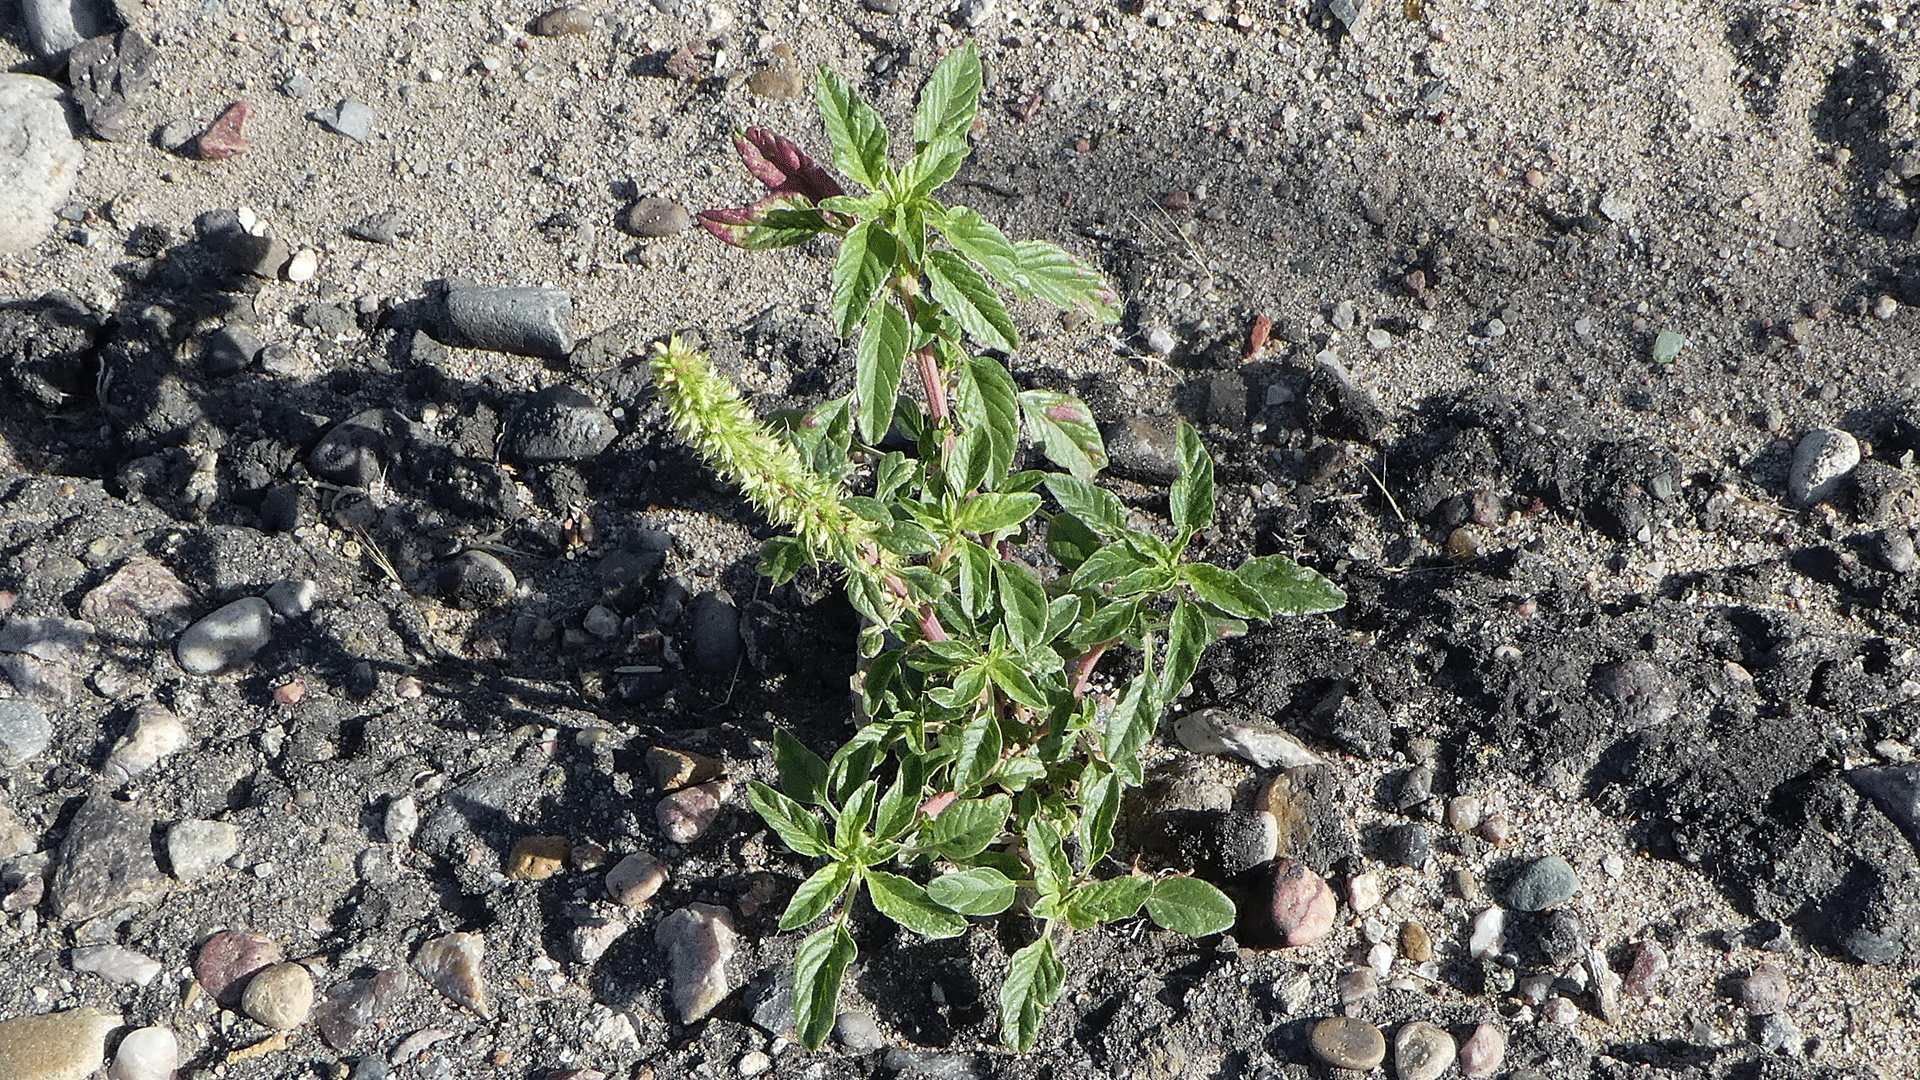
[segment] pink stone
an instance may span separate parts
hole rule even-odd
[[[656,821],[663,835],[672,842],[682,844],[691,843],[707,831],[732,793],[732,782],[722,780],[700,784],[666,795],[656,806]]]
[[[244,154],[249,148],[242,129],[253,114],[253,107],[248,99],[240,99],[231,105],[196,141],[197,155],[204,160],[222,160]]]
[[[1669,959],[1665,951],[1656,941],[1643,940],[1636,942],[1626,981],[1627,991],[1636,996],[1648,996],[1652,993],[1655,983],[1670,967]]]
[[[213,935],[202,945],[193,962],[195,976],[204,988],[222,1007],[237,1010],[248,978],[260,969],[285,959],[280,946],[265,935],[245,930],[227,930]]]
[[[1750,1016],[1758,1017],[1770,1015],[1784,1011],[1787,1003],[1788,989],[1784,970],[1776,964],[1765,962],[1756,966],[1751,976],[1741,982],[1740,989],[1742,1003]]]
[[[1494,1075],[1501,1067],[1506,1049],[1506,1037],[1499,1027],[1490,1023],[1481,1023],[1461,1046],[1458,1055],[1463,1074],[1469,1078],[1479,1078]]]
[[[1332,889],[1321,876],[1303,864],[1291,859],[1280,859],[1275,862],[1270,907],[1273,927],[1285,945],[1295,947],[1308,945],[1323,939],[1333,928],[1336,912],[1336,900]]]
[[[349,980],[334,987],[314,1010],[313,1019],[323,1038],[334,1049],[344,1051],[352,1047],[366,1028],[384,1017],[405,990],[408,980],[403,972],[388,968],[369,978]]]
[[[1355,912],[1364,914],[1380,904],[1382,897],[1382,886],[1379,874],[1373,870],[1351,875],[1347,883],[1347,897],[1349,905]]]

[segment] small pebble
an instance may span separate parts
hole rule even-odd
[[[121,946],[112,944],[76,946],[69,955],[69,964],[74,971],[97,974],[109,982],[121,985],[146,986],[161,973],[162,965],[157,960]]]
[[[849,1009],[838,1014],[834,1028],[834,1036],[844,1049],[856,1053],[865,1053],[880,1049],[885,1045],[885,1039],[874,1019],[866,1013]]]
[[[1334,329],[1344,332],[1352,330],[1356,324],[1357,312],[1355,304],[1350,300],[1343,300],[1337,302],[1333,307],[1329,315],[1329,323]]]
[[[1741,1002],[1749,1016],[1758,1017],[1770,1015],[1784,1011],[1787,1003],[1788,990],[1785,972],[1780,966],[1769,962],[1763,962],[1755,967],[1751,975],[1739,983]]]
[[[743,1077],[752,1077],[761,1075],[769,1071],[772,1067],[772,1060],[764,1051],[752,1050],[741,1055],[736,1064],[736,1072]]]
[[[182,670],[195,675],[211,675],[230,670],[249,661],[270,642],[272,610],[265,600],[258,597],[246,597],[223,606],[199,620],[182,633],[175,647],[176,658]]]
[[[235,825],[223,822],[192,819],[178,822],[167,829],[166,850],[170,871],[176,879],[184,883],[196,882],[211,876],[238,853],[240,829]]]
[[[1348,1008],[1378,995],[1378,978],[1371,967],[1356,967],[1342,970],[1336,978],[1336,996],[1342,1008]]]
[[[1790,1019],[1780,1014],[1770,1014],[1760,1019],[1753,1040],[1763,1049],[1771,1053],[1799,1057],[1803,1050],[1800,1032]]]
[[[1893,297],[1884,294],[1877,297],[1872,306],[1872,314],[1874,318],[1883,321],[1891,320],[1898,312],[1900,305]]]
[[[319,264],[319,254],[311,248],[302,248],[293,253],[282,272],[286,281],[293,283],[304,283],[310,281],[316,276]]]
[[[1274,864],[1269,906],[1273,929],[1283,944],[1293,947],[1309,945],[1324,938],[1333,928],[1336,912],[1336,899],[1331,888],[1321,876],[1304,864],[1291,859],[1279,859]]]
[[[383,816],[382,833],[388,843],[403,845],[409,842],[418,830],[420,819],[417,801],[411,794],[391,799]]]
[[[1571,1025],[1577,1022],[1579,1015],[1578,1007],[1569,999],[1559,996],[1555,996],[1546,1000],[1540,1007],[1541,1016],[1550,1023],[1561,1025]]]
[[[365,103],[352,98],[344,98],[330,109],[320,110],[311,115],[313,119],[335,133],[363,143],[369,139],[374,118],[374,110]]]
[[[1146,344],[1149,351],[1158,356],[1167,356],[1173,353],[1178,346],[1178,341],[1169,329],[1164,326],[1157,325],[1149,329],[1146,338]]]
[[[1415,963],[1422,963],[1434,959],[1434,952],[1431,934],[1423,924],[1414,920],[1408,920],[1402,924],[1400,936],[1401,952],[1407,959]]]
[[[1459,795],[1448,800],[1446,814],[1446,824],[1453,830],[1468,834],[1478,828],[1484,819],[1484,802],[1479,796],[1469,795]]]
[[[24,763],[44,751],[51,742],[53,731],[52,725],[45,712],[37,704],[16,698],[0,699],[0,767],[10,768]]]
[[[639,200],[622,215],[621,224],[625,231],[642,238],[662,238],[682,233],[691,225],[691,218],[681,205],[671,200],[657,197],[646,197]]]
[[[210,161],[223,160],[244,154],[249,148],[243,133],[244,124],[252,117],[254,109],[250,101],[242,98],[229,106],[207,131],[195,139],[195,153],[200,159]]]
[[[122,1038],[115,1052],[114,1060],[107,1072],[107,1080],[170,1080],[179,1066],[179,1050],[177,1037],[171,1029],[159,1026],[150,1026],[134,1030]]]
[[[159,761],[185,747],[190,740],[186,727],[173,712],[155,703],[149,702],[141,705],[135,711],[130,730],[113,748],[102,770],[109,780],[117,784],[124,784],[154,767]]]
[[[524,837],[516,842],[506,862],[505,874],[511,880],[545,880],[560,872],[566,862],[571,842],[564,836],[544,835]]]
[[[534,20],[531,29],[538,36],[553,37],[586,34],[593,29],[594,17],[582,7],[569,5],[556,8],[546,12]]]
[[[1492,1023],[1481,1023],[1461,1046],[1458,1055],[1462,1072],[1466,1077],[1476,1079],[1495,1075],[1503,1064],[1507,1041],[1503,1029]]]
[[[1657,942],[1650,939],[1644,939],[1635,943],[1625,985],[1627,992],[1636,996],[1650,996],[1659,979],[1669,968],[1669,960],[1665,949]]]
[[[265,935],[250,931],[234,929],[216,933],[200,946],[193,962],[193,971],[201,986],[222,1008],[239,1008],[247,979],[261,970],[284,959],[280,946]]]
[[[1487,908],[1474,918],[1469,939],[1469,955],[1476,960],[1488,959],[1498,955],[1504,943],[1504,910],[1496,906]]]
[[[656,789],[664,793],[671,792],[719,778],[726,772],[721,762],[705,755],[666,747],[654,746],[646,750],[645,765]]]
[[[1402,1025],[1396,1032],[1393,1045],[1395,1073],[1400,1080],[1436,1080],[1453,1063],[1457,1050],[1454,1038],[1439,1026],[1427,1021],[1415,1021]]]
[[[1310,1034],[1310,1048],[1315,1058],[1333,1067],[1363,1072],[1378,1067],[1385,1059],[1387,1046],[1384,1035],[1375,1025],[1353,1017],[1340,1016],[1323,1019],[1316,1023]]]
[[[642,851],[626,856],[607,873],[605,883],[609,896],[617,903],[629,908],[643,906],[659,889],[667,877],[665,867],[649,853]]]
[[[430,984],[448,998],[486,1020],[493,1016],[488,1000],[488,990],[481,968],[485,944],[481,934],[456,932],[425,942],[415,954],[413,966]]]
[[[1502,845],[1511,837],[1512,827],[1510,820],[1503,814],[1494,813],[1483,820],[1478,829],[1479,836],[1496,846]]]
[[[297,963],[283,962],[269,965],[256,972],[247,983],[241,999],[241,1011],[257,1022],[276,1031],[286,1031],[298,1026],[306,1020],[312,1008],[315,994],[313,980],[306,968]]]
[[[120,802],[103,793],[88,796],[71,821],[60,845],[51,884],[54,915],[69,923],[77,923],[115,909],[147,902],[166,887],[155,859],[152,840],[153,816],[139,804]]]
[[[600,958],[631,926],[626,920],[616,917],[591,917],[571,930],[569,941],[574,958],[579,962],[591,964]]]
[[[1791,462],[1788,483],[1788,497],[1796,507],[1807,508],[1829,499],[1836,493],[1842,481],[1861,461],[1860,443],[1850,433],[1834,428],[1819,428],[1807,433],[1795,447]]]
[[[1347,883],[1347,897],[1349,905],[1355,912],[1363,914],[1378,906],[1382,898],[1382,886],[1379,874],[1374,871],[1365,871],[1351,876]]]
[[[698,785],[668,794],[656,804],[655,817],[662,834],[673,843],[689,844],[707,832],[722,810],[733,789],[731,781],[720,780]]]
[[[1532,861],[1509,883],[1506,892],[1508,907],[1525,912],[1545,911],[1560,906],[1572,898],[1579,891],[1579,880],[1574,870],[1564,857],[1553,855]]]
[[[1423,825],[1410,823],[1395,826],[1387,830],[1382,847],[1382,856],[1389,864],[1414,869],[1424,868],[1432,856],[1432,843],[1430,831]]]

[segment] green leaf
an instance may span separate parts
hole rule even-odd
[[[1078,648],[1085,648],[1102,643],[1126,639],[1136,631],[1141,611],[1141,602],[1137,599],[1101,605],[1091,617],[1074,625],[1068,636],[1069,643]]]
[[[959,571],[959,589],[962,606],[972,618],[979,619],[990,609],[993,596],[993,570],[996,561],[984,547],[972,540],[963,540],[956,552]]]
[[[972,859],[1001,836],[1013,807],[1010,798],[1002,793],[981,799],[961,799],[948,806],[933,820],[932,843],[941,854],[957,861]]]
[[[1199,531],[1211,525],[1215,511],[1215,497],[1212,459],[1205,449],[1195,428],[1183,420],[1179,426],[1177,440],[1180,474],[1170,489],[1169,504],[1175,525],[1185,532]]]
[[[1098,549],[1069,577],[1068,587],[1076,591],[1089,590],[1151,567],[1149,563],[1127,545],[1113,543]]]
[[[929,698],[944,708],[963,711],[975,706],[986,689],[988,677],[983,664],[977,662],[975,666],[960,671],[949,686],[935,688],[928,691]]]
[[[942,135],[934,139],[918,152],[903,171],[900,185],[902,198],[911,199],[925,199],[954,178],[970,152],[964,137]]]
[[[997,534],[1016,527],[1028,519],[1040,507],[1041,497],[1034,493],[1004,494],[993,492],[980,492],[961,501],[953,523],[959,531],[978,534]]]
[[[1009,472],[1018,441],[1017,392],[1010,375],[996,360],[984,357],[964,357],[959,367],[958,389],[954,399],[955,411],[965,426],[961,438],[965,460],[960,483],[953,485],[956,491],[997,487],[999,480]]]
[[[822,915],[839,899],[853,879],[855,867],[852,863],[835,861],[819,869],[800,885],[780,919],[779,928],[785,932],[806,926]]]
[[[1194,674],[1203,651],[1210,640],[1206,617],[1196,606],[1183,598],[1177,601],[1169,624],[1167,649],[1155,695],[1161,704],[1176,699]]]
[[[870,304],[898,261],[898,245],[890,233],[872,221],[863,221],[850,230],[842,241],[832,274],[832,316],[840,336],[849,337],[866,316]],[[904,316],[897,331],[903,354],[905,344]],[[888,398],[887,411],[891,416],[892,402]]]
[[[924,758],[914,755],[899,755],[895,781],[879,802],[876,810],[874,833],[880,841],[892,840],[902,835],[911,827],[924,794],[927,766]]]
[[[837,851],[848,852],[856,849],[871,822],[879,796],[878,781],[870,779],[858,787],[847,800],[835,822],[834,831],[834,845]]]
[[[839,993],[845,971],[856,955],[856,947],[844,924],[837,922],[812,934],[802,942],[795,955],[793,994],[797,1035],[802,1045],[812,1051],[824,1044],[836,1018]]]
[[[1090,870],[1113,849],[1113,831],[1117,818],[1123,787],[1119,777],[1109,768],[1095,762],[1090,764],[1080,780],[1079,799],[1081,810],[1078,830],[1086,864]]]
[[[1117,774],[1130,785],[1138,785],[1142,778],[1142,768],[1137,752],[1155,732],[1159,710],[1158,703],[1150,691],[1154,678],[1151,652],[1143,657],[1143,669],[1129,681],[1119,701],[1114,708],[1102,737],[1103,753]]]
[[[1069,593],[1056,597],[1047,604],[1045,627],[1037,639],[1041,643],[1049,643],[1061,639],[1082,618],[1082,603],[1080,597]]]
[[[1235,572],[1240,580],[1259,593],[1274,615],[1299,615],[1323,613],[1343,607],[1347,598],[1343,591],[1322,575],[1281,555],[1269,555],[1248,559]]]
[[[1050,937],[1044,936],[1014,954],[1007,977],[1001,989],[999,1000],[1003,1041],[1013,1050],[1023,1052],[1031,1048],[1037,1039],[1046,1012],[1058,998],[1064,982],[1065,970],[1055,955]]]
[[[825,827],[820,820],[800,804],[758,781],[749,781],[749,802],[762,819],[781,836],[790,848],[801,855],[818,857],[827,855],[831,847]]]
[[[1152,878],[1127,876],[1108,880],[1088,883],[1074,890],[1068,899],[1067,916],[1069,923],[1079,930],[1130,917],[1137,913],[1154,889]]]
[[[1125,506],[1113,493],[1079,478],[1055,474],[1046,479],[1045,486],[1065,511],[1071,514],[1100,536],[1111,539],[1128,532]]]
[[[1018,254],[1013,245],[1001,231],[975,210],[964,206],[954,206],[935,219],[934,224],[941,234],[956,251],[979,266],[985,273],[1010,290],[1020,290],[1023,275]]]
[[[1016,894],[1016,885],[1002,873],[989,867],[976,867],[934,878],[927,887],[927,893],[934,902],[962,915],[990,916],[999,914],[1011,906]]]
[[[928,251],[925,266],[934,300],[957,319],[963,329],[985,345],[1011,353],[1019,348],[1019,337],[1011,316],[992,288],[976,269],[959,256],[944,250]]]
[[[1044,816],[1036,815],[1026,821],[1023,835],[1028,859],[1033,869],[1036,888],[1043,898],[1059,898],[1064,896],[1071,882],[1072,872],[1064,848],[1060,830]]]
[[[982,712],[962,729],[956,753],[954,781],[957,789],[964,792],[977,788],[998,763],[1003,744],[999,724],[991,712]]]
[[[854,737],[840,747],[829,762],[827,795],[837,805],[846,805],[857,788],[872,777],[882,753],[882,745],[892,733],[890,727],[883,723],[869,723],[856,732]],[[849,584],[856,580],[861,580],[862,576],[849,577]]]
[[[991,680],[1012,700],[1036,710],[1046,710],[1050,703],[1044,692],[1040,690],[1026,670],[1013,660],[1005,658],[997,658],[988,662],[987,671]]]
[[[890,171],[887,164],[888,144],[884,125],[876,111],[857,95],[845,79],[824,64],[818,68],[817,92],[818,104],[832,144],[832,156],[836,166],[854,180],[871,190],[881,187]]]
[[[1235,617],[1255,619],[1267,617],[1271,612],[1266,600],[1260,591],[1247,583],[1234,572],[1206,563],[1196,562],[1182,565],[1182,575],[1200,599]]]
[[[1158,880],[1145,903],[1148,914],[1154,922],[1166,929],[1196,937],[1225,931],[1234,925],[1236,912],[1232,901],[1216,887],[1200,879],[1189,877],[1171,877]]]
[[[997,588],[1009,639],[1015,650],[1023,652],[1046,640],[1043,635],[1048,621],[1048,603],[1045,588],[1027,567],[1011,562],[997,562],[996,567]],[[1037,506],[1038,495],[1031,497]]]
[[[733,246],[753,250],[773,249],[799,244],[827,230],[827,221],[805,196],[798,193],[773,194],[749,206],[703,210],[697,216],[701,225],[717,238]]]
[[[796,538],[777,534],[763,542],[757,571],[777,585],[790,581],[813,561],[806,548]]]
[[[1041,390],[1029,390],[1019,396],[1027,435],[1041,446],[1049,459],[1066,470],[1078,481],[1087,482],[1107,467],[1108,459],[1100,431],[1086,403],[1070,395]]]
[[[880,304],[876,313],[863,327],[856,355],[857,421],[861,437],[871,443],[878,443],[886,434],[896,408],[904,361],[909,351],[910,332],[906,316],[891,300]],[[884,500],[886,493],[877,495]]]
[[[964,136],[971,127],[975,117],[983,81],[981,64],[975,47],[970,43],[964,47],[949,53],[936,66],[922,89],[914,119],[913,136],[916,147],[923,146],[941,136]]]
[[[774,759],[781,789],[794,800],[807,805],[826,805],[825,790],[829,767],[820,757],[802,744],[785,729],[776,729],[774,739]]]
[[[1117,322],[1120,315],[1118,300],[1105,278],[1096,270],[1053,244],[1038,239],[1015,242],[1025,287],[1023,295],[1030,295],[1063,309],[1081,308],[1103,322]]]
[[[887,502],[898,492],[912,481],[917,467],[900,451],[891,451],[884,455],[875,466],[875,498]]]
[[[927,890],[906,878],[882,871],[868,869],[864,874],[871,898],[876,908],[901,926],[926,937],[938,939],[957,936],[965,931],[968,925],[964,918],[946,909],[929,898]]]
[[[1049,516],[1046,540],[1048,553],[1060,563],[1062,569],[1070,575],[1106,543],[1075,515],[1063,511]]]

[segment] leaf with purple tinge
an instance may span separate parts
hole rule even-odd
[[[733,141],[748,171],[776,194],[798,194],[810,203],[845,194],[844,189],[815,161],[791,141],[763,127],[750,127],[743,133],[736,134]]]
[[[773,195],[747,206],[704,210],[696,215],[703,227],[718,239],[732,246],[749,249],[765,249],[789,246],[803,242],[826,228],[826,222],[807,198],[798,194],[787,193]]]

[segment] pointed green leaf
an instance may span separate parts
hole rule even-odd
[[[857,422],[861,437],[870,443],[877,443],[886,435],[897,405],[904,361],[909,351],[910,332],[905,314],[891,301],[880,303],[876,313],[863,327],[856,355],[856,379],[858,406]]]
[[[1102,643],[1126,639],[1136,632],[1141,611],[1141,603],[1138,599],[1102,605],[1092,617],[1073,626],[1068,637],[1069,643],[1079,648],[1085,648]]]
[[[876,808],[874,832],[881,842],[898,838],[911,827],[923,798],[927,772],[927,765],[923,757],[915,755],[899,755],[896,778]]]
[[[971,428],[969,436],[979,440],[982,472],[973,486],[994,488],[1009,471],[1019,441],[1017,391],[1009,373],[998,361],[987,357],[966,357],[961,370],[956,405]]]
[[[1216,887],[1200,879],[1189,877],[1171,877],[1158,880],[1145,903],[1148,914],[1158,925],[1170,930],[1196,937],[1225,931],[1234,925],[1236,912],[1232,901]]]
[[[959,531],[976,534],[997,534],[1013,529],[1028,519],[1040,507],[1040,496],[1032,493],[1004,494],[993,492],[981,492],[962,500],[953,524]]]
[[[882,745],[893,735],[890,727],[883,723],[869,723],[857,731],[854,736],[840,747],[829,762],[827,795],[837,805],[845,806],[857,788],[872,777],[883,751]],[[849,578],[849,584],[861,577]]]
[[[1080,482],[1089,482],[1109,464],[1102,436],[1086,403],[1071,395],[1033,389],[1019,395],[1027,435],[1040,445],[1048,458]]]
[[[1191,424],[1182,421],[1179,426],[1177,440],[1180,474],[1170,489],[1169,498],[1170,509],[1175,525],[1185,532],[1199,531],[1211,525],[1215,511],[1213,463],[1196,430]]]
[[[1255,619],[1266,618],[1271,612],[1262,592],[1244,582],[1236,573],[1211,564],[1196,562],[1182,565],[1182,575],[1200,599],[1235,617]]]
[[[892,271],[898,259],[898,246],[891,234],[873,222],[863,221],[848,232],[842,241],[832,274],[832,316],[839,336],[850,337],[863,320],[874,297]],[[905,340],[904,317],[898,333],[903,355]],[[886,406],[891,416],[891,399]]]
[[[1068,899],[1067,916],[1069,923],[1080,930],[1130,917],[1137,913],[1153,891],[1153,879],[1142,876],[1127,876],[1108,880],[1088,883],[1075,889]]]
[[[1049,516],[1046,540],[1048,552],[1061,564],[1062,569],[1070,575],[1106,543],[1075,515],[1063,511]]]
[[[939,136],[929,143],[918,152],[903,171],[900,186],[904,189],[903,197],[910,199],[925,199],[954,178],[963,164],[970,151],[965,138],[954,136]]]
[[[830,849],[827,832],[823,824],[805,807],[758,781],[749,781],[749,802],[762,819],[779,834],[792,850],[803,855],[817,857],[826,855]]]
[[[926,937],[938,939],[957,936],[967,929],[967,920],[929,899],[927,890],[906,878],[882,871],[867,869],[865,876],[870,896],[876,908],[901,926]]]
[[[987,346],[1011,352],[1018,349],[1019,337],[1011,316],[998,296],[979,272],[959,256],[945,250],[932,250],[927,253],[925,266],[934,300],[956,319],[965,331]]]
[[[1081,620],[1083,606],[1080,598],[1072,594],[1063,594],[1048,602],[1045,627],[1038,639],[1042,644],[1057,641]]]
[[[1011,906],[1016,894],[1016,885],[1002,873],[989,867],[974,867],[969,869],[936,877],[927,886],[928,895],[935,902],[961,915],[988,916],[999,914]]]
[[[1206,617],[1196,606],[1183,598],[1177,601],[1168,628],[1168,640],[1165,660],[1154,692],[1160,703],[1172,702],[1184,690],[1196,669],[1202,653],[1210,640]]]
[[[1023,835],[1027,857],[1033,869],[1035,886],[1042,898],[1063,898],[1072,880],[1072,872],[1063,847],[1061,831],[1045,816],[1035,815],[1026,821]]]
[[[794,800],[807,805],[824,805],[828,766],[820,757],[802,744],[785,729],[776,729],[774,739],[774,758],[781,789]]]
[[[1081,810],[1078,830],[1082,847],[1089,870],[1109,853],[1113,846],[1113,831],[1121,801],[1122,785],[1118,776],[1110,769],[1097,762],[1089,764],[1080,781],[1079,799]]]
[[[888,174],[887,154],[888,148],[885,127],[876,111],[857,95],[845,79],[823,64],[818,70],[817,99],[832,146],[832,156],[836,167],[869,190],[881,187]]]
[[[878,782],[870,779],[858,787],[846,801],[834,825],[834,847],[843,852],[854,850],[858,845],[863,834],[871,823],[879,795]]]
[[[979,543],[964,539],[956,552],[959,571],[959,589],[962,605],[969,615],[976,619],[982,616],[990,609],[993,597],[993,568],[996,560]]]
[[[795,954],[793,998],[797,1034],[802,1045],[811,1050],[823,1045],[837,1017],[839,993],[845,971],[856,955],[856,947],[844,924],[838,922],[814,933],[804,940]]]
[[[1240,580],[1258,592],[1274,614],[1299,615],[1323,613],[1345,606],[1346,594],[1324,576],[1281,555],[1268,555],[1247,560],[1235,572]]]
[[[968,207],[954,206],[934,220],[935,227],[954,249],[979,267],[1002,286],[1013,291],[1020,290],[1023,276],[1018,254],[1014,246],[1001,231],[976,211]]]
[[[1062,309],[1082,309],[1103,322],[1116,322],[1120,315],[1118,299],[1106,279],[1096,270],[1053,244],[1038,239],[1015,242],[1015,249],[1019,257],[1025,289],[1022,295],[1031,295]]]
[[[955,762],[955,787],[962,792],[974,790],[992,771],[999,761],[1003,745],[1002,736],[998,722],[991,712],[982,712],[962,730],[957,748]]]
[[[997,587],[1009,639],[1015,650],[1023,652],[1045,640],[1042,635],[1047,625],[1047,600],[1045,588],[1028,568],[1016,563],[1000,562],[996,564]],[[1031,497],[1037,506],[1038,495]]]
[[[1115,543],[1103,547],[1093,553],[1069,578],[1068,587],[1076,591],[1090,590],[1146,569],[1151,569],[1146,560],[1126,545]]]
[[[1136,785],[1142,781],[1142,767],[1137,752],[1155,732],[1160,708],[1150,689],[1154,681],[1153,658],[1149,647],[1144,653],[1142,670],[1129,681],[1120,699],[1114,707],[1102,737],[1103,753],[1117,774],[1129,784]]]
[[[988,676],[983,665],[976,662],[975,666],[961,670],[949,686],[934,688],[928,691],[929,698],[944,708],[955,710],[966,710],[976,706],[987,688]]]
[[[839,899],[853,879],[854,864],[836,861],[817,870],[798,888],[780,920],[779,928],[785,932],[806,926],[822,915]]]
[[[914,119],[913,136],[916,147],[922,146],[941,136],[964,136],[973,124],[983,83],[981,63],[976,49],[970,44],[948,53],[935,68],[921,92]]]
[[[1003,793],[981,799],[961,799],[948,806],[933,820],[932,843],[941,854],[956,861],[972,859],[1001,836],[1012,810],[1011,800]]]
[[[1005,658],[998,658],[988,662],[987,671],[990,679],[1012,700],[1036,710],[1046,710],[1050,704],[1048,698],[1035,683],[1030,675],[1015,661]]]
[[[1054,474],[1046,479],[1045,486],[1065,511],[1072,514],[1097,534],[1110,539],[1121,535],[1127,531],[1125,506],[1113,493],[1079,478]]]
[[[875,498],[888,502],[897,492],[912,482],[917,467],[901,451],[890,451],[882,457],[875,467]]]
[[[763,542],[757,571],[777,585],[791,581],[801,570],[812,564],[812,559],[807,550],[798,540],[790,536],[776,535]]]
[[[1000,1010],[1003,1042],[1012,1050],[1023,1052],[1031,1048],[1037,1039],[1046,1012],[1058,998],[1064,982],[1064,968],[1055,955],[1050,938],[1044,936],[1038,940],[1016,952],[1011,961],[1009,972],[1000,992]]]

